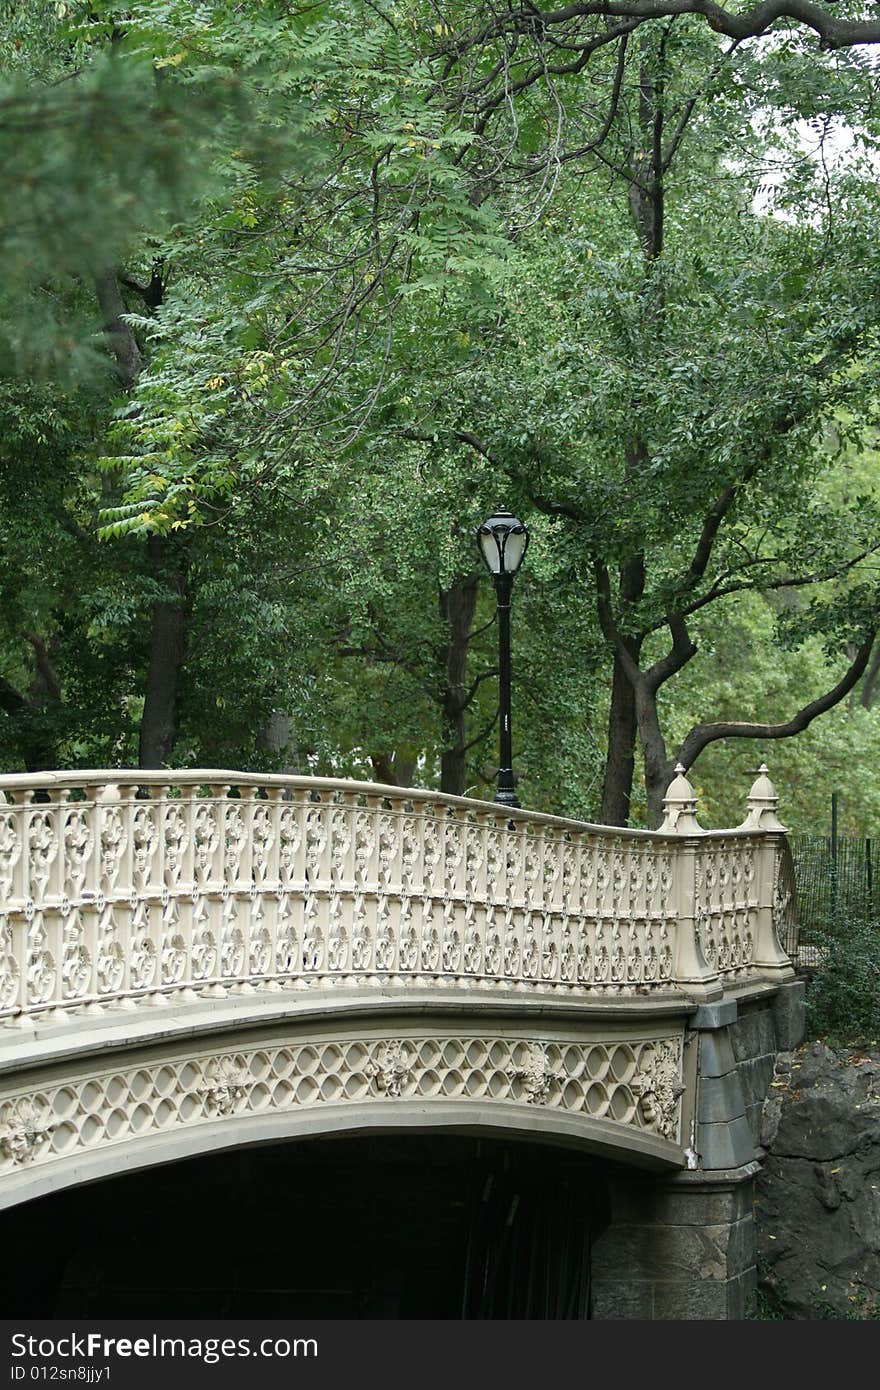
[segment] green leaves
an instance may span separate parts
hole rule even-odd
[[[0,77],[0,249],[5,267],[0,295],[0,373],[72,376],[77,369],[95,369],[94,317],[85,309],[83,289],[92,277],[122,259],[146,225],[160,226],[181,213],[205,181],[198,157],[199,137],[216,111],[216,100],[190,94],[186,100],[174,84],[157,84],[152,67],[136,57],[91,52],[78,64],[56,33],[46,38],[57,53],[49,71],[29,74],[21,67]]]
[[[663,688],[662,727],[676,739],[697,710],[758,716],[833,672],[872,615],[871,557],[846,570],[877,533],[876,447],[880,284],[875,176],[860,156],[823,176],[821,140],[804,150],[796,122],[853,121],[865,150],[880,137],[867,95],[872,73],[856,56],[828,62],[785,34],[770,49],[728,48],[696,17],[642,26],[639,42],[609,44],[576,61],[601,26],[590,17],[567,20],[551,46],[536,25],[507,46],[485,6],[369,3],[329,0],[313,5],[139,0],[14,9],[22,43],[7,58],[1,185],[18,211],[5,219],[6,300],[0,303],[0,371],[82,379],[84,395],[36,401],[23,387],[7,414],[9,470],[44,466],[48,543],[63,600],[56,604],[38,552],[39,519],[9,487],[24,545],[6,569],[8,668],[26,691],[35,670],[26,631],[58,641],[65,712],[53,707],[58,750],[129,757],[144,685],[149,606],[160,596],[145,564],[146,539],[160,534],[185,562],[188,641],[180,685],[179,760],[284,764],[261,737],[274,709],[291,717],[300,765],[370,775],[374,753],[435,783],[451,739],[450,680],[473,692],[464,717],[468,787],[484,791],[494,763],[495,667],[492,590],[481,577],[463,676],[449,676],[447,598],[474,583],[473,525],[501,502],[519,509],[535,530],[527,567],[516,586],[516,758],[529,804],[597,814],[610,658],[596,621],[596,563],[609,572],[615,622],[656,660],[669,648],[668,615],[685,610],[701,648],[679,690]],[[91,281],[110,267],[122,273],[123,309],[143,370],[123,400],[112,375]],[[662,238],[649,253],[643,218],[662,192]],[[725,668],[751,642],[757,653],[739,684]],[[98,673],[109,669],[112,713],[94,708]],[[642,563],[644,587],[621,593],[617,576]],[[656,134],[665,168],[651,184]],[[713,532],[705,566],[694,562],[706,533]],[[161,264],[162,302],[148,292]],[[715,533],[712,509],[729,495]]]

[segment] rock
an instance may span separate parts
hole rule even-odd
[[[780,1054],[763,1113],[761,1141],[767,1155],[757,1182],[756,1221],[762,1287],[771,1294],[785,1316],[792,1318],[869,1315],[873,1306],[880,1312],[880,1051],[857,1048],[836,1051],[816,1041],[791,1054]]]

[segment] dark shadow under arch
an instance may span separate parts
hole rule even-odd
[[[0,1293],[6,1316],[86,1318],[172,1317],[481,1318],[583,1318],[589,1316],[589,1246],[609,1220],[602,1163],[590,1157],[541,1144],[458,1135],[396,1134],[313,1139],[228,1150],[60,1191],[0,1213],[0,1242],[14,1257],[3,1262]]]

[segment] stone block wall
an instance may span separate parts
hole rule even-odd
[[[760,1138],[761,1111],[773,1076],[776,1057],[779,1050],[772,1001],[758,1000],[743,1006],[730,1030],[732,1049],[742,1090],[746,1117],[753,1141],[756,1145]]]
[[[762,1108],[770,1085],[778,1052],[790,1050],[802,1040],[804,1025],[804,982],[793,979],[751,998],[726,1000],[701,1006],[690,1020],[690,1029],[699,1036],[697,1111],[694,1146],[701,1168],[711,1170],[735,1168],[751,1161],[760,1142]]]
[[[796,980],[784,983],[772,996],[742,1002],[739,1006],[736,1019],[730,1028],[730,1037],[737,1070],[742,1087],[746,1117],[755,1145],[760,1143],[762,1109],[773,1077],[777,1054],[791,1050],[802,1041],[804,1030],[804,981]]]
[[[592,1247],[592,1318],[604,1320],[726,1320],[747,1317],[756,1286],[754,1225],[752,1212],[755,1165],[732,1173],[683,1173],[667,1179],[624,1172],[609,1178],[612,1222]]]

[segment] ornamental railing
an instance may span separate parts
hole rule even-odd
[[[399,986],[488,990],[596,1001],[622,996],[716,996],[730,983],[791,974],[775,926],[792,913],[785,868],[787,848],[771,782],[763,774],[752,788],[745,823],[734,831],[704,832],[696,821],[694,791],[681,773],[670,787],[661,831],[620,830],[428,792],[344,781],[198,770],[182,772],[69,772],[0,777],[0,1021],[19,1025],[123,1008],[263,992]]]

